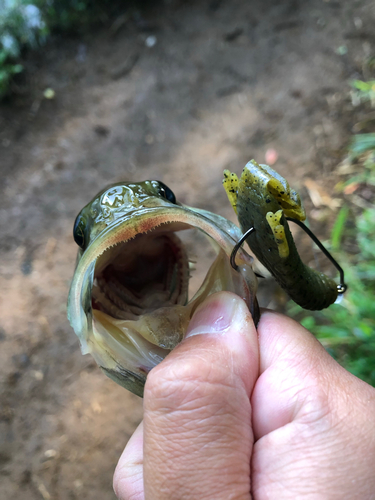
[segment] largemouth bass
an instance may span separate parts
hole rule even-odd
[[[156,365],[183,339],[188,323],[197,307],[208,295],[221,290],[233,291],[246,301],[255,323],[259,321],[259,310],[256,298],[257,280],[251,266],[252,258],[241,248],[237,255],[238,270],[234,270],[230,264],[230,253],[242,234],[238,227],[223,217],[207,211],[185,206],[177,202],[174,193],[163,183],[151,180],[139,183],[125,183],[113,185],[102,191],[80,211],[74,225],[74,238],[79,247],[77,262],[68,300],[68,317],[73,328],[80,340],[83,353],[90,353],[106,374],[112,379],[135,394],[142,396],[147,374]],[[189,272],[189,259],[177,233],[194,227],[206,235],[215,249],[216,257],[199,289],[192,298],[188,298]]]

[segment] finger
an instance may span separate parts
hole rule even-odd
[[[329,377],[332,370],[331,363],[332,359],[312,334],[292,319],[271,311],[264,311],[258,326],[260,357],[260,375],[252,396],[252,404],[255,409],[253,415],[253,425],[254,433],[257,439],[285,425],[293,420],[306,399],[311,394],[312,386],[317,387],[319,384],[317,378],[325,376]]]
[[[198,499],[250,499],[250,459],[253,441],[251,418],[250,395],[258,374],[258,355],[257,334],[250,314],[243,300],[231,293],[222,292],[210,296],[197,310],[189,326],[187,337],[163,362],[150,372],[146,383],[144,401],[144,472],[145,498],[154,500],[177,499],[181,500]]]
[[[352,399],[351,390],[358,395],[367,393],[368,386],[353,376],[340,366],[325,350],[316,338],[308,331],[298,323],[287,317],[271,311],[265,311],[262,315],[258,328],[260,356],[260,376],[253,391],[252,404],[254,408],[253,417],[253,428],[256,439],[261,437],[293,421],[303,414],[308,419],[318,419],[333,408],[341,404],[339,394],[347,394]]]
[[[320,498],[330,500],[345,498],[357,499],[370,498],[375,490],[374,464],[375,460],[375,427],[372,417],[375,413],[375,390],[346,371],[332,359],[315,338],[295,321],[275,313],[265,312],[258,326],[261,374],[255,385],[251,401],[253,409],[253,426],[256,442],[253,447],[252,468],[252,491],[255,499],[274,498],[282,499],[299,498]]]
[[[301,354],[304,361],[310,361],[310,355],[317,353],[322,354],[326,352],[318,340],[307,330],[302,325],[290,318],[274,311],[264,309],[259,326],[259,342],[262,355],[260,361],[260,373],[262,373],[268,368],[281,359],[292,359],[298,355],[300,360]],[[327,360],[331,358],[327,353]]]
[[[120,458],[114,474],[113,485],[116,495],[119,500],[144,500],[143,475],[143,422],[141,422],[129,440]]]

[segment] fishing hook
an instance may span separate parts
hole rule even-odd
[[[286,220],[293,222],[300,226],[314,242],[324,254],[331,262],[336,268],[339,272],[340,276],[340,282],[337,286],[337,290],[338,294],[343,294],[347,290],[347,286],[344,280],[344,271],[342,268],[330,253],[324,246],[321,242],[309,228],[302,222],[297,219],[286,217]],[[233,248],[230,258],[230,263],[233,269],[237,270],[238,266],[237,266],[235,261],[236,255],[239,249],[248,236],[256,230],[252,227],[244,233],[240,239]]]

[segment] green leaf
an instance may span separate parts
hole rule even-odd
[[[366,92],[370,91],[372,86],[375,82],[366,82],[359,80],[352,80],[354,81],[350,82],[353,87],[362,92]]]
[[[375,133],[368,133],[364,134],[358,134],[354,136],[349,148],[350,151],[354,157],[358,156],[363,153],[375,149]]]
[[[307,316],[301,320],[301,325],[305,327],[306,329],[311,330],[313,329],[316,323],[314,317],[312,316]]]
[[[335,251],[339,250],[343,234],[348,216],[349,212],[349,206],[344,205],[340,210],[332,229],[331,235],[331,239],[332,249]]]

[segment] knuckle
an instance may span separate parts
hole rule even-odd
[[[223,374],[222,368],[195,357],[190,357],[186,359],[179,359],[177,363],[169,363],[161,364],[150,372],[147,379],[144,398],[147,405],[151,408],[169,407],[180,408],[185,405],[203,404],[204,402],[213,401],[223,396],[223,388],[228,387],[230,385]]]

